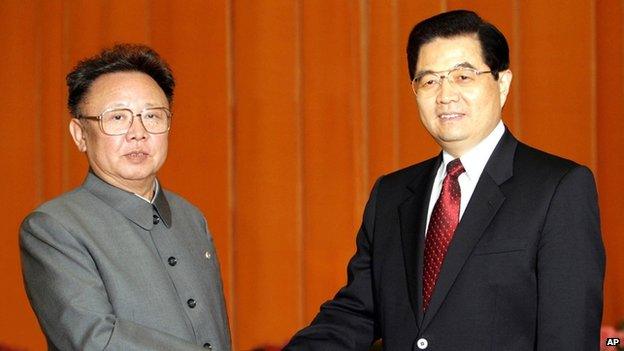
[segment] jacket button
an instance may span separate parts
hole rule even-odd
[[[171,266],[175,266],[177,264],[177,260],[174,256],[168,258],[168,264]]]
[[[160,219],[158,215],[154,214],[153,217],[153,224],[155,225],[159,223]]]
[[[209,251],[205,251],[205,254],[204,255],[206,259],[210,259],[211,257],[211,253]]]
[[[208,349],[212,349],[212,347],[210,343],[205,343],[204,342],[203,347]]]
[[[187,302],[188,307],[193,308],[197,307],[196,306],[196,301],[193,299],[188,299]]]
[[[418,348],[418,349],[423,350],[427,349],[428,345],[428,341],[424,338],[419,338],[421,339],[418,339],[416,344]]]

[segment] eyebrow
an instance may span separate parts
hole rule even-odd
[[[466,61],[465,61],[455,65],[449,69],[445,70],[438,71],[428,70],[417,72],[414,76],[415,78],[419,78],[427,74],[435,74],[449,71],[458,68],[462,67],[463,68],[469,68],[473,69],[478,70],[475,66],[470,63]]]

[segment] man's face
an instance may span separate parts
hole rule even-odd
[[[96,120],[79,120],[73,119],[70,125],[70,131],[79,150],[86,153],[90,166],[99,177],[113,185],[129,191],[152,185],[157,172],[161,167],[167,157],[168,139],[168,133],[158,134],[151,134],[146,131],[139,117],[135,117],[133,123],[126,134],[114,136],[107,135],[102,132]],[[168,107],[168,101],[163,91],[151,77],[143,73],[135,72],[116,72],[99,76],[92,84],[80,106],[81,114],[88,116],[98,115],[107,109],[116,108],[127,108],[138,114],[146,107]]]
[[[449,83],[448,79],[443,79],[439,89],[432,94],[417,94],[417,101],[421,120],[424,126],[440,146],[455,157],[459,157],[480,142],[494,129],[501,117],[501,109],[505,102],[512,76],[510,70],[499,72],[499,79],[495,80],[493,75],[488,73],[478,75],[474,83],[467,87]],[[475,34],[448,38],[437,38],[421,47],[419,53],[416,68],[416,74],[426,71],[431,71],[435,72],[448,70],[458,65],[471,66],[480,71],[490,71],[483,58],[480,43]]]

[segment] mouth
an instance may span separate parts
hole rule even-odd
[[[454,112],[443,112],[445,113],[440,113],[436,116],[444,121],[451,121],[460,119],[466,116],[465,115],[464,113]]]
[[[149,155],[150,154],[145,151],[141,150],[136,150],[138,151],[132,151],[130,152],[125,154],[124,156],[133,161],[141,161],[147,158]]]

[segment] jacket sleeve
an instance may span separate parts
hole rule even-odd
[[[356,238],[356,252],[349,262],[347,269],[347,284],[330,300],[321,305],[319,312],[310,325],[298,332],[290,341],[283,350],[292,351],[298,350],[311,351],[368,350],[373,341],[377,338],[374,303],[373,299],[371,250],[377,192],[379,181],[377,181],[365,209],[363,221]]]
[[[35,212],[25,219],[20,229],[20,245],[23,275],[27,293],[32,307],[47,338],[50,349],[69,350],[202,350],[199,346],[172,335],[125,320],[116,317],[105,287],[96,266],[87,249],[55,219],[43,212]]]
[[[556,349],[585,351],[598,350],[603,300],[603,284],[605,269],[605,254],[601,236],[599,214],[595,182],[590,170],[585,167],[577,166],[569,171],[560,181],[550,203],[538,250],[537,265],[538,293],[537,350],[541,351],[552,350],[553,345],[557,345]]]

